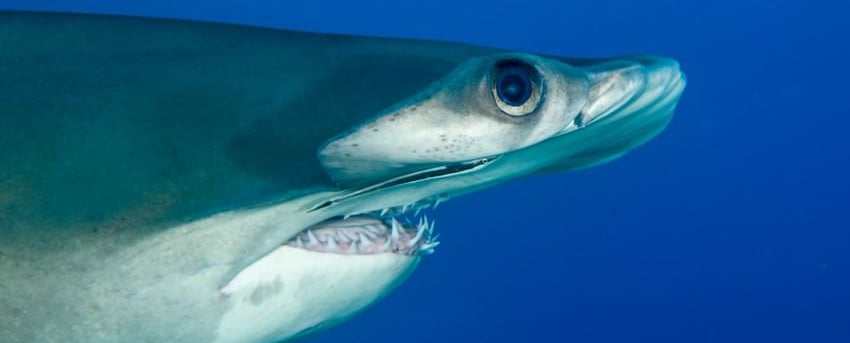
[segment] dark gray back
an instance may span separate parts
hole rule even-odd
[[[230,25],[126,17],[67,14],[0,12],[0,234],[29,234],[29,230],[77,229],[90,232],[105,231],[147,230],[217,212],[288,198],[305,192],[335,187],[322,170],[314,154],[324,141],[427,86],[470,57],[490,52],[486,49],[453,44],[301,33]]]

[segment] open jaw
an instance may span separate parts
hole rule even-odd
[[[347,217],[334,217],[297,232],[284,243],[244,268],[221,289],[221,299],[227,299],[228,311],[221,319],[216,331],[218,343],[270,342],[307,336],[333,326],[353,316],[385,296],[401,284],[415,269],[422,255],[431,253],[437,244],[433,231],[433,223],[420,216],[418,224],[410,224],[403,218],[385,217],[369,214]]]
[[[339,145],[340,150],[324,156],[336,157],[330,176],[339,186],[339,190],[319,192],[253,211],[247,211],[236,227],[252,225],[276,234],[273,238],[261,240],[256,254],[236,265],[238,269],[221,290],[222,299],[228,299],[228,310],[217,329],[218,343],[266,342],[305,336],[344,321],[388,294],[411,274],[424,255],[431,253],[438,244],[434,230],[431,210],[444,201],[504,181],[538,173],[582,168],[609,160],[642,143],[656,134],[667,124],[684,81],[675,63],[662,61],[646,79],[653,86],[637,95],[626,92],[628,99],[589,109],[578,125],[567,125],[543,141],[461,161],[434,160],[428,163],[410,163],[394,168],[397,161],[380,164],[372,169],[346,166],[341,162],[371,162],[364,153],[362,161],[345,159],[348,145]],[[357,173],[364,173],[369,178],[353,180]]]
[[[306,228],[289,239],[284,245],[311,251],[347,255],[364,255],[388,253],[412,256],[433,253],[434,249],[439,243],[434,232],[434,221],[429,220],[426,213],[435,208],[446,198],[442,196],[433,196],[404,206],[390,207],[377,211],[352,215],[333,217]],[[496,156],[423,169],[393,178],[358,190],[350,193],[329,199],[311,208],[308,212],[312,212],[326,208],[357,197],[399,186],[453,176],[482,169],[499,158]]]
[[[429,221],[425,215],[421,216],[415,225],[404,217],[400,220],[393,216],[383,217],[373,214],[369,214],[343,218],[333,218],[312,226],[301,232],[285,243],[285,245],[316,252],[350,255],[363,255],[389,253],[407,255],[430,254],[439,243],[433,233],[435,221]]]
[[[432,253],[438,244],[430,211],[444,198],[434,197],[408,205],[352,215],[336,215],[294,231],[271,251],[240,270],[221,290],[221,298],[229,300],[230,308],[217,329],[218,343],[267,342],[306,336],[332,326],[349,318],[388,294],[405,280],[415,269],[423,255]],[[321,212],[315,212],[313,216],[321,216]],[[290,219],[298,216],[282,216]]]

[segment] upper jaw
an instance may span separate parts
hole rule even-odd
[[[677,62],[668,58],[649,56],[632,57],[586,63],[580,66],[590,82],[587,104],[583,107],[575,122],[546,140],[532,146],[498,155],[416,171],[360,188],[344,190],[313,204],[305,211],[323,213],[329,217],[352,215],[415,204],[427,199],[446,198],[470,192],[498,182],[543,170],[572,169],[609,160],[649,139],[660,131],[672,116],[673,107],[684,86],[684,77]],[[451,166],[465,166],[452,170]]]

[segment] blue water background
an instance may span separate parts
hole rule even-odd
[[[609,56],[642,53],[666,55],[678,59],[690,80],[673,122],[657,139],[612,163],[584,171],[520,180],[451,201],[437,212],[443,244],[398,291],[356,319],[311,341],[327,342],[850,342],[850,71],[850,1],[767,1],[729,0],[690,2],[670,0],[632,1],[309,1],[301,2],[262,0],[239,1],[56,1],[0,0],[0,8],[67,10],[210,20],[303,30],[449,40],[544,53],[577,56]]]

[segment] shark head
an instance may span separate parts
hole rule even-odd
[[[610,161],[656,136],[670,120],[686,81],[675,61],[647,56],[606,59],[573,59],[502,51],[459,44],[304,33],[217,24],[96,15],[0,12],[0,68],[6,81],[0,101],[0,330],[4,342],[166,342],[268,343],[303,337],[346,320],[393,291],[438,244],[431,208],[440,202],[509,180],[544,173],[574,170]]]
[[[329,175],[346,188],[341,191],[311,196],[280,217],[311,217],[309,221],[294,226],[284,243],[240,272],[223,289],[223,293],[242,299],[219,334],[243,337],[259,334],[257,322],[265,322],[272,333],[250,342],[300,336],[344,320],[388,293],[409,275],[422,256],[432,253],[437,244],[433,221],[419,215],[423,209],[429,209],[450,198],[511,179],[539,173],[578,169],[609,161],[642,144],[660,132],[672,118],[673,110],[685,84],[684,76],[674,60],[647,56],[576,62],[527,54],[501,53],[469,60],[419,93],[386,109],[382,113],[327,141],[317,153]],[[252,303],[257,293],[270,293],[268,303]],[[286,332],[273,330],[286,327]]]
[[[674,108],[685,85],[684,75],[675,60],[650,56],[627,57],[602,60],[570,60],[515,53],[491,55],[468,61],[421,93],[388,109],[382,114],[328,141],[318,152],[319,158],[332,178],[350,189],[319,204],[318,208],[337,204],[349,199],[358,199],[362,205],[369,196],[383,195],[399,199],[371,205],[372,210],[408,204],[412,207],[433,198],[445,199],[502,181],[537,173],[572,170],[609,161],[644,143],[660,132],[672,118]]]

